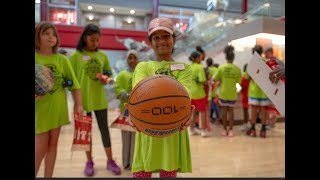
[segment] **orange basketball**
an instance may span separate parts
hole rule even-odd
[[[137,129],[143,133],[147,135],[159,138],[169,136],[173,134],[178,132],[183,124],[188,120],[189,120],[191,108],[191,101],[188,93],[184,86],[180,82],[173,78],[165,75],[153,75],[142,80],[135,86],[129,98],[128,108],[130,119]]]

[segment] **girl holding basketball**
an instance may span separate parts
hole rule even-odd
[[[224,129],[221,134],[223,136],[227,136],[231,137],[234,136],[232,129],[233,129],[234,119],[234,112],[233,108],[237,100],[236,83],[240,84],[241,80],[241,69],[237,66],[233,64],[234,58],[235,57],[234,52],[234,47],[230,45],[224,48],[225,57],[227,61],[227,63],[219,67],[217,73],[214,75],[213,80],[216,81],[220,81],[219,101],[220,107],[221,105],[222,117],[222,121]],[[227,128],[227,117],[229,117],[229,128]]]
[[[133,177],[136,178],[151,178],[153,172],[160,172],[160,178],[175,178],[178,172],[191,172],[192,170],[190,147],[188,131],[186,127],[191,122],[187,122],[181,129],[181,131],[170,136],[161,138],[152,137],[139,132],[136,133],[134,154],[132,167]],[[170,76],[176,79],[190,92],[190,89],[192,81],[192,73],[191,66],[183,63],[175,62],[172,57],[175,41],[174,26],[171,20],[167,18],[155,18],[149,23],[148,32],[149,40],[157,58],[153,61],[141,62],[137,65],[133,74],[132,87],[134,88],[138,82],[147,77],[157,74],[161,74]],[[195,106],[192,106],[192,108],[191,114]],[[128,108],[128,103],[124,105]]]
[[[91,115],[91,112],[94,111],[97,119],[103,143],[104,148],[107,158],[107,165],[106,169],[110,170],[113,174],[117,175],[121,175],[121,170],[118,166],[113,159],[112,154],[111,143],[108,124],[107,107],[108,107],[107,102],[106,91],[105,93],[104,85],[110,81],[108,79],[100,75],[103,74],[108,76],[112,76],[111,69],[107,55],[103,51],[99,51],[98,48],[99,42],[101,37],[101,33],[99,27],[93,24],[88,24],[84,29],[82,33],[78,42],[77,49],[70,57],[70,61],[75,71],[76,76],[80,84],[82,90],[81,93],[83,98],[83,102],[84,110],[89,113],[86,115]],[[90,151],[86,151],[87,160],[84,172],[86,176],[94,176],[94,164],[92,154],[92,137],[91,139]]]
[[[53,72],[55,81],[54,84],[53,89],[45,95],[40,98],[35,98],[35,175],[36,177],[42,161],[45,157],[44,176],[46,178],[52,177],[57,153],[57,148],[60,131],[61,126],[69,124],[69,119],[67,101],[66,93],[63,87],[63,79],[66,78],[73,81],[72,90],[72,94],[74,101],[74,112],[82,113],[83,112],[81,96],[80,90],[80,86],[77,80],[71,65],[67,58],[63,55],[59,54],[57,51],[59,47],[60,41],[57,31],[54,25],[48,22],[39,22],[35,28],[35,64],[41,64],[49,68]]]

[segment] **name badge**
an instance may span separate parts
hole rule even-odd
[[[86,61],[91,59],[91,57],[89,56],[82,56],[82,60]]]
[[[170,67],[171,72],[172,71],[179,70],[184,70],[185,68],[185,64],[171,64]]]

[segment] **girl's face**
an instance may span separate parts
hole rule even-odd
[[[202,56],[201,55],[195,58],[194,59],[193,61],[196,63],[201,63],[202,59]]]
[[[40,48],[52,48],[56,45],[57,41],[57,36],[55,34],[53,29],[51,28],[49,28],[42,32],[42,34],[40,36]]]
[[[138,59],[137,58],[134,54],[130,54],[127,60],[128,66],[132,69],[134,69],[138,63]]]
[[[173,36],[169,33],[163,30],[158,30],[153,33],[151,39],[151,45],[157,55],[161,56],[166,55],[171,55],[173,50],[174,42]]]
[[[272,52],[268,51],[264,53],[266,59],[268,59],[272,58],[273,54]]]
[[[99,45],[100,35],[97,33],[94,34],[86,36],[85,40],[86,44],[86,48],[84,48],[88,51],[95,51],[98,47]]]

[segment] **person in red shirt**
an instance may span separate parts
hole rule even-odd
[[[248,90],[250,82],[250,79],[246,79],[244,75],[243,74],[241,81],[240,86],[241,84],[241,95],[243,112],[244,118],[244,122],[241,128],[239,128],[243,131],[244,131],[248,130],[250,125],[248,125],[249,117],[249,113],[248,94]],[[247,66],[247,64],[245,64],[243,68],[243,72],[246,72]]]
[[[266,64],[272,69],[272,72],[270,72],[269,77],[270,81],[275,84],[277,84],[280,79],[284,84],[285,82],[285,66],[283,62],[276,57],[275,57],[273,52],[273,48],[267,48],[264,53],[265,57],[267,60]],[[267,124],[267,129],[274,128],[276,123],[277,118],[281,115],[280,114],[274,106],[275,105],[271,105],[266,107],[267,113],[268,113],[267,118],[268,126]]]

